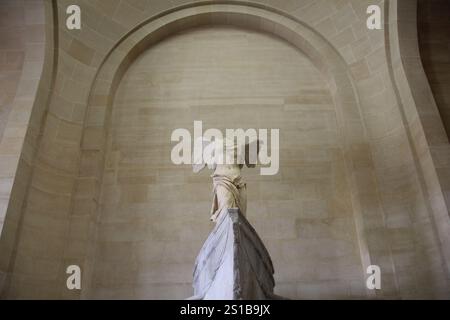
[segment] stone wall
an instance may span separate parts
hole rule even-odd
[[[363,272],[356,235],[349,187],[337,125],[336,112],[328,85],[319,72],[303,54],[282,40],[258,32],[217,25],[184,31],[146,50],[131,66],[120,83],[113,105],[112,128],[109,135],[101,202],[102,210],[100,221],[93,284],[93,296],[99,298],[185,298],[192,295],[192,272],[196,257],[212,226],[209,217],[211,202],[211,171],[195,175],[190,166],[176,166],[171,161],[171,132],[178,128],[186,128],[193,132],[193,121],[202,119],[204,129],[217,128],[225,134],[225,128],[255,128],[280,129],[280,172],[274,176],[260,176],[259,168],[243,170],[248,186],[248,217],[268,247],[274,261],[277,293],[292,298],[358,297],[364,294]]]
[[[448,217],[448,210],[449,202],[446,196],[447,191],[449,162],[448,160],[449,146],[443,123],[441,118],[423,68],[419,51],[417,25],[417,1],[391,1],[389,9],[392,13],[389,19],[390,28],[389,33],[390,54],[389,61],[394,87],[408,138],[411,144],[412,155],[417,169],[417,179],[419,187],[416,194],[419,199],[425,200],[422,207],[415,207],[416,217],[415,227],[420,231],[421,250],[428,260],[429,276],[437,291],[442,293],[443,297],[448,289],[448,276],[450,256],[448,248],[450,243]],[[429,285],[422,286],[429,289]]]
[[[307,153],[318,157],[301,159],[291,173],[282,170],[275,183],[282,198],[285,190],[293,199],[274,199],[267,208],[284,206],[277,201],[300,202],[304,212],[323,212],[319,203],[300,201],[316,184],[306,182],[316,174],[330,171],[320,182],[347,180],[349,195],[333,195],[345,203],[349,197],[352,213],[334,203],[332,207],[345,216],[343,224],[350,224],[349,218],[352,214],[354,234],[351,226],[344,227],[358,247],[362,275],[367,265],[376,264],[382,268],[382,290],[375,293],[354,291],[348,283],[341,284],[346,268],[337,281],[324,284],[332,278],[324,269],[325,278],[305,283],[300,273],[323,261],[312,259],[314,265],[301,265],[308,260],[299,248],[308,248],[309,238],[295,240],[280,253],[272,237],[285,227],[315,238],[324,231],[327,237],[343,225],[323,225],[327,221],[294,219],[289,210],[296,207],[291,203],[280,212],[267,211],[265,220],[250,216],[258,231],[267,236],[269,249],[278,263],[280,291],[294,297],[337,297],[348,296],[397,298],[402,297],[444,297],[448,292],[449,220],[445,195],[448,167],[448,139],[442,139],[443,126],[431,107],[422,97],[433,99],[432,95],[421,95],[417,83],[424,80],[423,75],[407,71],[416,70],[419,55],[410,51],[418,41],[415,16],[399,16],[416,12],[416,2],[407,0],[376,1],[370,0],[324,0],[224,2],[218,1],[133,1],[105,0],[89,1],[47,0],[47,36],[53,25],[58,32],[47,38],[47,56],[41,86],[52,89],[52,96],[26,100],[34,103],[29,137],[37,137],[29,144],[21,140],[15,157],[0,154],[2,180],[17,182],[19,193],[7,191],[2,197],[7,214],[0,245],[11,254],[1,254],[2,269],[9,277],[2,294],[12,298],[30,297],[71,298],[102,296],[122,291],[97,291],[102,261],[112,258],[126,261],[128,252],[126,245],[113,256],[101,237],[112,235],[124,240],[134,231],[114,225],[109,230],[104,217],[122,207],[112,203],[113,193],[118,201],[156,205],[151,197],[159,192],[150,186],[155,183],[163,190],[164,183],[158,184],[158,171],[136,168],[148,185],[135,184],[133,169],[120,166],[123,155],[116,148],[133,139],[120,129],[121,121],[129,123],[142,112],[142,121],[153,121],[161,116],[175,126],[166,110],[154,113],[131,106],[132,113],[128,115],[119,101],[128,97],[126,81],[139,81],[136,65],[158,53],[155,43],[168,37],[179,31],[198,24],[215,26],[221,21],[245,30],[249,28],[284,39],[301,51],[295,61],[309,60],[326,82],[336,115],[336,125],[342,156],[322,150]],[[78,263],[83,269],[83,292],[71,292],[65,289],[65,266]],[[366,25],[366,7],[378,3],[384,10],[384,30],[367,30]],[[69,31],[65,26],[66,7],[77,2],[82,9],[82,30]],[[176,288],[169,281],[162,284],[178,294],[187,292],[190,255],[184,259],[183,277]],[[197,184],[199,197],[208,192],[208,177],[200,176],[186,181]],[[151,297],[153,290],[140,291],[134,287],[123,293],[135,297]],[[259,185],[253,199],[260,201],[267,181],[258,182],[259,176],[249,179]],[[145,206],[125,206],[126,215],[147,213]],[[31,160],[17,171],[5,161],[19,159]],[[206,197],[202,207],[195,211],[196,222],[205,217]],[[139,142],[155,144],[161,132],[157,132]],[[188,245],[193,252],[201,240],[197,234]],[[296,133],[324,142],[327,136]],[[271,219],[280,227],[268,231],[266,224]],[[175,255],[168,248],[159,254],[171,259]],[[160,80],[177,79],[176,73],[171,78],[160,70]],[[171,218],[163,215],[159,223],[166,227]],[[295,192],[286,187],[286,181],[300,187]],[[298,100],[283,96],[289,104],[301,105]],[[286,285],[293,273],[298,284]],[[208,226],[199,222],[198,228],[206,234]],[[130,132],[142,137],[139,125]],[[288,76],[290,80],[302,83],[302,77]],[[298,118],[299,128],[311,125]],[[152,238],[153,234],[142,231],[139,236]],[[253,202],[255,215],[262,204]],[[322,241],[319,248],[335,248]],[[186,170],[176,178],[188,179]],[[29,0],[24,2],[43,5],[41,1]],[[347,190],[332,184],[331,190]],[[289,263],[277,254],[293,259]],[[350,281],[356,272],[350,267]],[[130,68],[122,83],[120,77]],[[336,253],[330,250],[324,260]],[[320,159],[324,167],[316,168]],[[53,60],[53,44],[57,54]]]
[[[0,294],[4,296],[12,280],[16,261],[20,260],[18,246],[19,241],[26,241],[28,235],[29,243],[33,243],[26,252],[30,257],[42,258],[42,252],[46,252],[39,242],[40,235],[30,237],[28,232],[23,230],[23,213],[33,171],[35,158],[38,148],[38,143],[43,125],[53,78],[54,62],[53,50],[57,43],[53,36],[54,24],[52,5],[50,1],[44,2],[37,0],[25,0],[21,1],[1,1],[1,39],[0,43],[2,54],[2,97],[6,97],[7,104],[2,106],[2,114],[0,130],[0,183],[1,187],[0,202],[0,228],[1,232],[0,251]],[[35,272],[32,262],[22,273],[16,273],[19,278],[14,280],[24,283],[24,277],[20,278],[19,274],[26,276]],[[37,229],[41,232],[46,221],[35,221],[35,225],[40,225]],[[31,292],[36,291],[31,280],[27,285]]]

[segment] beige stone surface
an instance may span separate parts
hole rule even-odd
[[[4,298],[59,298],[102,297],[169,298],[189,296],[192,260],[211,226],[197,222],[209,211],[208,176],[190,176],[186,168],[174,168],[168,161],[170,146],[165,139],[173,127],[188,126],[200,115],[210,127],[245,126],[281,127],[283,145],[280,175],[268,179],[249,172],[249,207],[249,218],[265,240],[274,260],[279,293],[296,298],[320,298],[371,297],[393,298],[448,297],[449,288],[448,147],[441,107],[443,99],[431,91],[422,68],[417,42],[416,0],[302,0],[294,1],[260,0],[238,4],[181,0],[162,1],[76,0],[7,0],[0,5],[0,110],[10,110],[7,122],[1,115],[0,176],[0,217],[5,220],[0,242],[0,268]],[[364,290],[363,270],[370,264],[379,264],[383,271],[383,290],[375,293]],[[65,266],[79,263],[84,272],[82,293],[65,290]],[[65,29],[65,8],[74,2],[82,7],[84,25],[79,32]],[[370,31],[365,27],[367,5],[381,4],[385,30]],[[52,13],[57,14],[60,25],[54,27]],[[196,33],[187,31],[189,27],[201,27]],[[186,219],[183,224],[175,219],[181,215]],[[263,212],[252,218],[251,212]]]
[[[211,128],[276,128],[280,129],[281,169],[277,176],[259,176],[259,170],[244,169],[243,175],[248,185],[248,217],[267,245],[274,261],[278,294],[301,299],[315,296],[287,291],[287,287],[301,288],[305,281],[328,281],[330,277],[346,290],[342,297],[349,296],[350,282],[361,278],[362,266],[359,257],[349,191],[343,167],[343,154],[337,139],[336,115],[327,85],[319,73],[303,54],[282,40],[259,33],[219,26],[212,28],[202,28],[176,35],[148,50],[134,62],[121,82],[114,104],[111,134],[108,138],[107,165],[105,175],[112,177],[104,182],[101,201],[103,209],[100,217],[99,242],[111,248],[107,255],[101,247],[96,253],[93,296],[101,298],[105,292],[138,285],[154,293],[153,298],[164,298],[174,285],[190,284],[194,258],[213,225],[208,222],[211,203],[211,179],[205,171],[197,178],[188,166],[178,167],[170,162],[171,132],[178,128],[193,129],[193,120],[203,120],[204,130]],[[328,262],[338,266],[336,274],[315,274],[309,279],[303,276],[305,268],[317,269]],[[128,255],[134,264],[129,270],[129,259],[117,259],[114,248],[120,248],[130,244]],[[308,254],[297,260],[295,268],[290,266],[291,256],[298,257],[297,250]],[[279,251],[294,241],[299,245],[292,253]],[[172,298],[183,298],[186,292],[180,289]],[[172,270],[181,270],[182,274],[172,277]],[[311,241],[315,233],[322,244]],[[103,270],[107,265],[114,274],[114,281],[110,272]],[[304,194],[305,187],[310,187],[312,192]],[[151,271],[154,277],[145,276]],[[138,296],[126,295],[129,299]]]

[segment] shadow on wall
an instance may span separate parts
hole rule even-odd
[[[422,63],[430,84],[431,88],[448,136],[450,133],[450,37],[448,31],[450,28],[450,21],[449,17],[450,11],[450,2],[444,0],[434,1],[418,0],[418,21],[419,45]]]

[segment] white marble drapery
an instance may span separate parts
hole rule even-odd
[[[242,299],[246,300],[255,299],[280,299],[273,292],[275,283],[273,276],[274,270],[270,256],[264,245],[254,229],[237,208],[225,209],[219,216],[215,227],[204,244],[197,258],[195,267],[193,284],[194,290],[194,296],[188,299],[199,300],[237,300]]]

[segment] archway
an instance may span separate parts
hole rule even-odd
[[[111,114],[115,93],[125,73],[138,56],[148,48],[171,35],[188,28],[216,24],[232,25],[240,28],[257,30],[274,35],[285,40],[304,53],[327,80],[330,90],[332,101],[336,108],[337,135],[343,157],[343,168],[351,193],[351,204],[353,211],[358,244],[363,268],[370,264],[370,256],[365,243],[365,238],[362,232],[363,218],[363,211],[371,208],[362,208],[359,196],[363,190],[366,194],[376,193],[376,190],[369,190],[364,186],[371,185],[373,177],[370,157],[361,159],[355,151],[367,146],[364,128],[360,115],[357,96],[354,91],[351,77],[347,74],[347,66],[334,48],[319,35],[300,22],[276,12],[246,5],[220,5],[200,4],[178,10],[148,21],[129,33],[110,53],[98,73],[90,95],[82,144],[82,162],[86,159],[102,164],[98,167],[103,169],[108,145],[107,138],[111,129]],[[97,185],[101,185],[105,178],[102,171],[84,172],[81,166],[81,175],[84,181],[91,180]],[[96,201],[101,202],[99,189],[95,195]],[[76,201],[83,201],[82,197],[75,196]],[[88,264],[94,262],[92,257]],[[363,274],[361,267],[361,280]],[[362,162],[363,166],[358,165]]]

